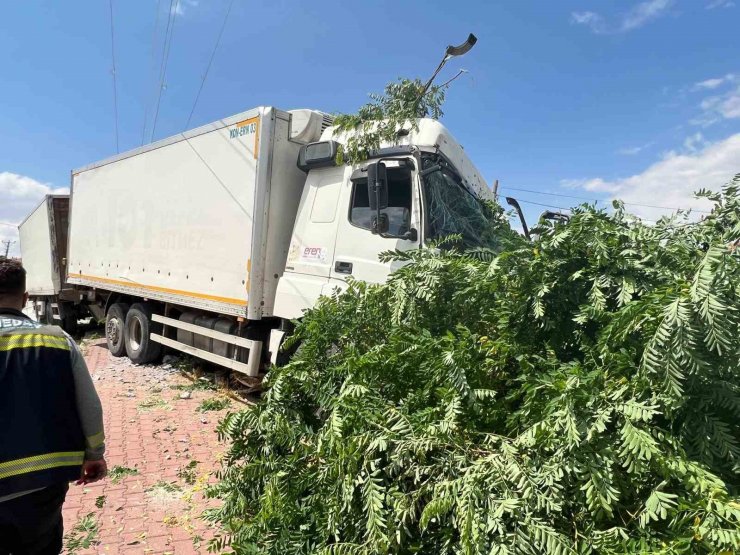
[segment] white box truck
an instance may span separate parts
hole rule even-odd
[[[421,118],[416,129],[400,129],[397,142],[373,153],[367,161],[357,165],[337,164],[342,136],[335,136],[329,115],[310,110],[283,111],[269,107],[260,107],[73,171],[72,175],[68,254],[65,263],[67,284],[76,287],[78,301],[106,323],[106,337],[111,353],[142,363],[154,361],[166,346],[255,377],[269,362],[276,362],[281,341],[293,322],[322,295],[344,285],[347,276],[371,282],[383,282],[394,267],[379,261],[379,254],[387,250],[420,248],[432,238],[458,232],[471,242],[479,241],[485,221],[480,201],[493,195],[463,149],[440,122]]]

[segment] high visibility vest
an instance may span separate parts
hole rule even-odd
[[[18,492],[45,487],[79,478],[84,457],[85,440],[77,410],[69,344],[67,338],[59,327],[37,324],[17,312],[0,312],[0,497]]]

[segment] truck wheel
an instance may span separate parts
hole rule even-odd
[[[61,319],[61,328],[71,336],[76,336],[79,330],[78,321],[78,315],[76,307],[68,305],[60,305]]]
[[[52,310],[51,301],[46,300],[48,301],[44,301],[44,314],[39,319],[40,323],[47,325],[52,325],[54,324],[52,316]]]
[[[145,364],[153,362],[162,354],[162,348],[161,344],[152,341],[150,337],[150,333],[161,333],[161,325],[151,321],[152,311],[150,307],[144,304],[137,303],[132,306],[126,316],[125,336],[126,352],[131,361],[137,364]]]
[[[107,346],[111,354],[115,357],[121,357],[126,355],[126,348],[124,336],[126,314],[129,309],[129,305],[122,303],[115,303],[110,306],[106,315],[106,322],[105,331]]]

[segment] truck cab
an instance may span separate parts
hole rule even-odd
[[[367,282],[384,282],[399,262],[380,262],[379,255],[385,251],[421,248],[430,241],[452,234],[460,234],[465,244],[486,246],[486,239],[481,232],[487,225],[480,201],[492,200],[493,196],[482,177],[459,144],[440,122],[428,119],[419,119],[415,128],[400,130],[397,144],[384,146],[362,163],[353,165],[336,163],[336,154],[347,137],[336,133],[334,128],[325,129],[320,141],[302,147],[298,165],[308,173],[296,217],[284,273],[278,284],[274,313],[284,318],[298,318],[305,309],[314,305],[318,297],[344,287],[348,277]],[[374,184],[380,182],[380,207],[374,198]],[[382,180],[376,180],[380,169]]]

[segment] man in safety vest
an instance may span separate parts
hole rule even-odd
[[[84,485],[102,479],[107,472],[101,404],[82,356],[74,341],[59,328],[36,323],[21,312],[27,301],[25,270],[18,261],[0,259],[0,554],[58,555],[61,551],[63,538],[62,507],[71,480]]]

